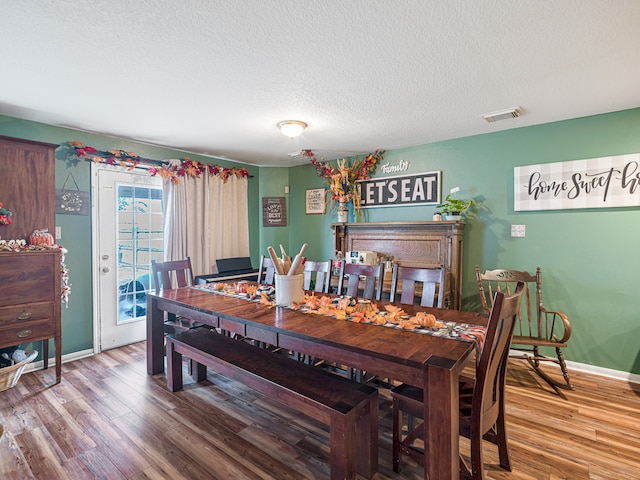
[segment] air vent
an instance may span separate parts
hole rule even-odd
[[[514,108],[503,110],[481,115],[482,118],[489,123],[493,122],[512,118],[516,118],[520,116],[524,113],[521,107],[514,107]]]

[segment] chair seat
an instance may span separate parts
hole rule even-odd
[[[179,318],[175,320],[166,320],[164,323],[164,333],[169,334],[201,327],[205,325],[204,324],[185,318]]]
[[[514,336],[513,339],[512,344],[528,345],[532,346],[549,347],[560,348],[564,348],[568,345],[565,343],[561,343],[543,339],[536,338],[532,337]]]

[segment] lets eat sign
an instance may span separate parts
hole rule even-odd
[[[364,180],[359,182],[360,200],[362,208],[369,208],[389,206],[410,206],[436,204],[440,204],[441,180],[441,171],[423,173],[401,176],[397,176]]]

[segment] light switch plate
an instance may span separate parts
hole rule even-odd
[[[525,225],[511,225],[511,237],[525,237],[525,229],[526,231]]]
[[[59,226],[55,226],[55,240],[57,240],[61,239],[61,227]]]

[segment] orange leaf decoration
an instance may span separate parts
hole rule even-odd
[[[393,305],[387,305],[386,304],[385,309],[389,314],[392,317],[400,317],[405,316],[407,315],[405,311],[399,307],[397,307]]]
[[[407,320],[403,320],[401,321],[400,321],[399,325],[402,329],[409,330],[413,330],[418,326],[412,322]]]

